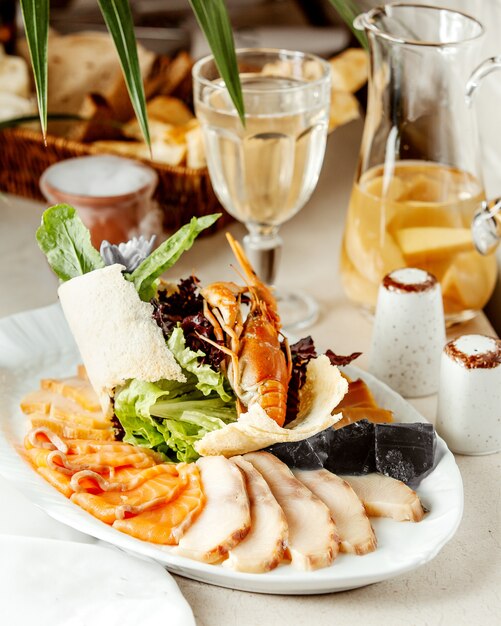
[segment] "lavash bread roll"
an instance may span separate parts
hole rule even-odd
[[[229,457],[264,448],[277,443],[301,441],[330,427],[342,418],[342,413],[332,414],[334,410],[348,390],[347,380],[341,375],[337,367],[332,366],[327,356],[322,355],[308,363],[306,381],[301,391],[300,404],[297,418],[284,429],[268,417],[264,410],[257,404],[251,405],[247,413],[241,414],[236,422],[227,425],[221,429],[207,433],[201,440],[195,443],[195,449],[201,456],[222,455]]]
[[[79,349],[90,381],[98,395],[105,415],[112,417],[113,413],[111,401],[116,387],[131,379],[154,382],[164,379],[185,382],[185,376],[166,344],[163,334],[153,318],[153,308],[150,303],[141,301],[133,284],[122,277],[122,272],[125,268],[121,265],[115,264],[88,273],[65,282],[59,288],[58,293],[65,316]]]

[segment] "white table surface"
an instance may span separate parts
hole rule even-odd
[[[409,574],[361,589],[322,596],[269,596],[228,590],[177,577],[178,585],[193,608],[198,626],[250,626],[259,625],[290,626],[364,623],[368,625],[491,626],[500,624],[501,552],[500,454],[477,457],[456,456],[464,480],[465,498],[464,518],[456,535],[432,562]],[[370,343],[371,321],[345,300],[338,275],[338,250],[360,141],[361,123],[356,122],[336,131],[330,138],[319,184],[310,202],[281,232],[285,241],[278,283],[291,288],[295,286],[307,290],[320,302],[322,314],[316,325],[304,334],[311,333],[319,347],[332,349],[338,353],[365,352],[356,363],[364,368]],[[47,305],[55,301],[57,284],[36,245],[34,236],[43,208],[42,204],[7,195],[0,195],[0,317],[23,310]],[[193,271],[205,282],[231,276],[231,254],[221,232],[214,236],[199,240],[176,266],[176,276],[186,275]],[[9,519],[33,514],[43,520],[45,514],[37,510],[0,477],[0,528],[9,526]],[[494,333],[485,317],[480,315],[473,322],[451,329],[450,336],[471,332]],[[411,401],[427,419],[434,422],[436,398],[432,397]],[[236,223],[230,230],[239,237],[244,233],[243,228]],[[63,527],[52,526],[54,533],[63,537],[66,531]]]

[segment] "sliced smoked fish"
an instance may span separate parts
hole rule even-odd
[[[366,419],[374,423],[387,423],[393,421],[393,413],[389,410],[378,407],[373,395],[366,383],[361,378],[353,381],[349,381],[348,391],[338,405],[335,410],[342,412],[343,418],[337,422],[334,426],[336,430],[351,423],[364,419]]]
[[[71,423],[64,420],[60,420],[41,414],[30,414],[30,421],[33,428],[39,428],[44,427],[49,429],[61,437],[70,439],[75,438],[86,438],[90,440],[101,441],[115,441],[115,431],[113,427],[95,429],[80,425]]]
[[[330,511],[340,539],[340,551],[362,555],[374,551],[377,546],[377,541],[363,504],[348,483],[336,475],[324,469],[316,470],[293,470],[294,475],[319,498],[323,501]]]
[[[158,544],[169,545],[176,545],[186,531],[200,514],[205,504],[205,498],[202,488],[199,471],[195,464],[191,464],[185,467],[188,474],[188,484],[174,500],[166,504],[129,518],[115,521],[113,527],[136,538]]]
[[[35,448],[43,448],[51,450],[57,449],[64,453],[68,453],[68,447],[61,437],[48,428],[46,427],[41,427],[37,428],[32,428],[27,434],[24,440],[24,445],[26,449]]]
[[[376,408],[378,406],[371,391],[365,382],[361,379],[354,380],[349,380],[348,391],[335,409],[343,409],[347,407],[363,406]]]
[[[393,423],[393,414],[390,410],[374,407],[366,407],[358,406],[356,407],[347,407],[342,409],[343,418],[334,424],[333,428],[337,430],[349,424],[365,419],[373,423]]]
[[[416,492],[400,481],[376,472],[362,476],[344,476],[340,477],[348,482],[362,502],[369,516],[391,518],[398,521],[409,521],[416,522],[421,521],[424,515],[424,511]]]
[[[329,566],[337,555],[339,549],[336,529],[327,506],[296,478],[288,467],[272,454],[265,452],[252,452],[242,455],[244,459],[252,464],[261,474],[268,484],[275,498],[285,514],[288,526],[288,548],[294,567],[305,570],[313,570]]]
[[[67,475],[51,468],[48,464],[47,458],[51,452],[51,449],[37,448],[30,448],[22,451],[23,454],[36,469],[39,474],[43,476],[46,480],[67,497],[69,498],[73,492],[70,483],[70,477]]]
[[[57,489],[64,495],[68,498],[70,498],[73,492],[70,484],[70,480],[68,476],[57,471],[46,467],[37,468],[38,473],[44,477],[49,483]]]
[[[50,464],[48,462],[48,457],[52,450],[45,448],[28,448],[23,451],[24,456],[29,460],[31,464],[38,468],[39,467],[50,467]]]
[[[90,411],[81,407],[76,401],[71,398],[66,397],[45,389],[43,389],[26,394],[22,400],[20,405],[22,410],[25,414],[30,415],[34,413],[48,416],[55,419],[72,423],[91,428],[109,428],[112,422],[100,411]]]
[[[121,441],[113,441],[113,442],[82,439],[65,439],[68,448],[69,454],[85,454],[96,453],[120,455],[125,456],[129,454],[140,454],[146,456],[154,461],[158,463],[163,461],[162,455],[148,448],[134,445]]]
[[[250,531],[244,539],[228,552],[228,558],[223,565],[240,572],[258,573],[265,572],[275,568],[283,559],[288,537],[288,525],[283,511],[274,497],[267,483],[258,471],[248,462],[237,456],[230,459],[243,473],[250,505],[251,523]]]
[[[81,377],[76,376],[74,377],[58,379],[42,379],[40,385],[41,389],[48,390],[74,400],[83,408],[87,410],[101,412],[101,407],[98,396],[89,382]]]
[[[137,514],[172,501],[187,486],[188,480],[187,472],[182,466],[166,465],[166,471],[146,481],[139,486],[126,492],[106,492],[97,495],[83,492],[72,494],[71,500],[96,517],[106,523],[111,524],[116,520],[123,519],[129,514]]]
[[[93,452],[78,454],[65,454],[57,450],[51,451],[48,458],[51,467],[67,473],[73,474],[82,470],[90,470],[108,475],[112,475],[115,468],[123,467],[146,468],[158,464],[158,460],[141,448],[131,446],[132,449],[126,452],[109,450],[103,445],[103,449]]]
[[[205,507],[195,522],[182,537],[175,553],[203,562],[210,563],[218,562],[226,558],[228,551],[235,547],[248,533],[251,525],[250,509],[243,476],[238,468],[231,462],[223,456],[201,457],[196,463],[201,475],[203,492],[206,498]]]
[[[76,492],[88,491],[94,493],[114,491],[118,492],[131,490],[139,486],[148,480],[161,474],[169,471],[169,465],[165,463],[151,466],[143,469],[129,468],[119,468],[115,470],[112,477],[106,477],[92,470],[82,470],[75,473],[71,478],[72,489]]]

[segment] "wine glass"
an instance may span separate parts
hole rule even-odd
[[[295,51],[268,49],[241,49],[236,52],[245,108],[245,127],[241,122],[212,56],[198,60],[193,69],[195,109],[202,128],[210,177],[216,194],[228,213],[246,225],[248,231],[243,241],[247,254],[259,277],[273,287],[282,240],[278,233],[280,225],[295,215],[309,199],[317,183],[324,155],[328,126],[330,102],[330,67],[327,62],[313,55]],[[283,326],[288,330],[302,328],[312,324],[318,316],[318,306],[311,296],[299,291],[289,292],[279,289],[275,291]]]

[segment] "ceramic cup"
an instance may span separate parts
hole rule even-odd
[[[93,245],[98,249],[103,239],[115,244],[129,240],[132,236],[156,234],[160,220],[150,219],[155,210],[152,197],[158,183],[158,176],[152,168],[133,160],[109,155],[93,155],[61,161],[49,167],[43,174],[40,180],[40,189],[47,200],[52,203],[67,203],[75,207],[83,223],[89,228]],[[146,222],[148,226],[145,233],[141,225]]]
[[[434,276],[423,270],[412,268],[403,268],[392,272],[385,276],[379,288],[369,363],[370,372],[405,397],[418,397],[435,393],[438,389],[438,383],[441,352],[446,339],[443,308],[440,285]]]
[[[452,451],[460,454],[477,455],[494,453],[501,449],[501,340],[483,335],[463,335],[448,343],[442,352],[436,430],[445,440]]]

